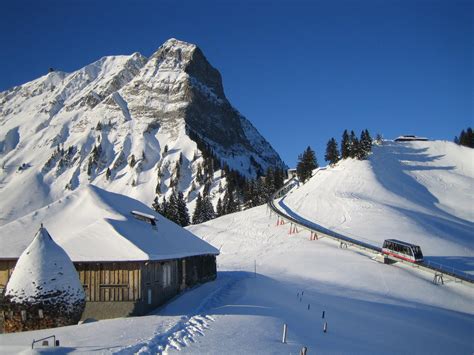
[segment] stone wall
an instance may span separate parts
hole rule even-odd
[[[84,307],[84,303],[75,305],[74,311],[64,312],[62,305],[49,305],[41,304],[29,305],[10,302],[7,296],[0,307],[0,318],[3,319],[3,332],[8,333],[51,328],[76,324],[80,320]]]

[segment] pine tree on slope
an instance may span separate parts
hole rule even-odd
[[[192,218],[192,223],[194,224],[198,224],[202,223],[202,218],[201,220],[202,212],[202,198],[200,192],[197,197],[196,203]]]
[[[339,160],[339,153],[337,144],[336,139],[332,138],[328,141],[327,145],[325,157],[325,161],[329,162],[332,165],[336,164]]]
[[[178,224],[183,227],[188,226],[190,223],[190,219],[188,210],[187,205],[182,192],[180,190],[177,195],[177,206]]]
[[[214,209],[208,195],[207,195],[202,198],[201,218],[201,223],[214,219],[216,217]]]
[[[299,161],[296,168],[298,177],[300,181],[304,183],[311,177],[312,171],[318,167],[316,156],[314,151],[308,146],[304,153],[298,157]]]
[[[360,154],[360,146],[359,141],[356,136],[354,131],[352,129],[350,136],[350,144],[349,157],[354,158],[358,158],[358,157]]]
[[[351,143],[349,135],[347,129],[343,132],[341,143],[341,157],[342,159],[346,159],[350,157],[350,149]]]

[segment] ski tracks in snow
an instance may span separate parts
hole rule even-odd
[[[119,350],[113,354],[123,355],[130,354],[166,354],[174,350],[180,351],[184,347],[188,346],[195,342],[198,336],[203,336],[206,329],[210,328],[210,323],[215,320],[212,316],[205,314],[210,310],[222,304],[223,299],[230,295],[236,284],[245,277],[242,275],[227,276],[227,280],[223,280],[223,284],[205,297],[195,311],[193,315],[182,316],[179,321],[163,333],[157,333],[150,339],[129,346]]]

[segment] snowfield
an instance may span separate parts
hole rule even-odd
[[[337,243],[326,238],[310,242],[308,231],[289,235],[289,225],[276,225],[276,216],[271,214],[265,205],[226,216],[187,228],[220,250],[217,280],[188,291],[151,315],[145,317],[110,320],[69,327],[18,334],[0,335],[1,353],[28,352],[33,338],[56,334],[63,347],[56,352],[143,354],[166,353],[246,354],[259,353],[297,354],[303,346],[308,347],[308,354],[350,353],[391,354],[470,354],[474,352],[474,299],[472,287],[452,282],[440,286],[432,283],[433,275],[402,265],[383,265],[357,249],[340,249]],[[282,202],[289,212],[349,235],[364,238],[378,246],[384,238],[395,237],[420,244],[426,256],[447,262],[453,259],[468,271],[472,271],[472,183],[473,179],[472,152],[445,142],[399,144],[389,143],[375,148],[370,160],[363,162],[349,160],[317,173],[309,182],[290,193]],[[281,343],[283,323],[289,324],[287,344]],[[327,333],[322,331],[327,321]]]
[[[374,146],[372,156],[366,161],[348,160],[340,162],[336,167],[319,170],[309,182],[280,201],[279,206],[291,214],[347,236],[380,247],[385,239],[394,238],[420,245],[427,261],[449,266],[474,276],[474,150],[444,141],[399,143],[384,141],[383,146]]]

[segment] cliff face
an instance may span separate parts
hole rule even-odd
[[[203,154],[195,141],[205,142],[222,163],[248,177],[253,177],[271,167],[285,167],[280,157],[251,124],[229,102],[225,96],[220,73],[210,64],[197,46],[170,38],[148,59],[137,53],[127,56],[105,57],[73,73],[53,72],[31,82],[0,93],[0,198],[2,202],[1,225],[54,201],[82,185],[92,183],[114,192],[126,194],[149,204],[154,200],[156,190],[161,195],[168,195],[173,181],[177,181],[178,187],[187,197],[189,206],[192,210],[197,194],[204,187],[196,178],[198,171],[204,164]],[[211,194],[215,204],[225,182],[217,171],[212,178]],[[176,164],[180,161],[180,176],[176,180]]]

